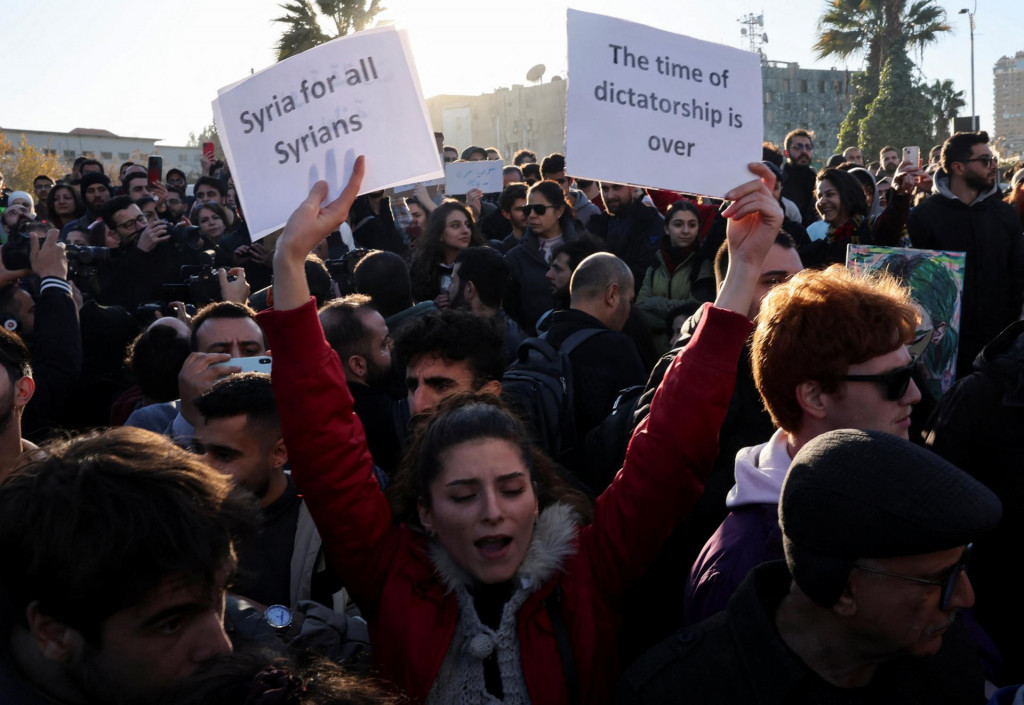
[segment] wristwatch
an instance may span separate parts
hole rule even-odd
[[[293,616],[291,610],[286,606],[279,604],[268,606],[263,615],[264,619],[270,627],[276,631],[281,632],[287,629],[293,623]]]

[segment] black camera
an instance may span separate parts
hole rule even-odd
[[[32,231],[39,231],[42,237],[46,232],[46,225],[26,217],[20,221],[8,238],[7,243],[0,247],[0,259],[7,270],[31,269],[29,246],[31,241],[29,235]]]
[[[164,285],[169,300],[179,300],[200,307],[210,303],[222,300],[219,280],[217,274],[217,269],[214,265],[216,254],[211,250],[204,250],[200,255],[205,262],[194,265],[182,265],[180,269],[183,283]],[[234,281],[238,278],[229,274],[228,281]]]

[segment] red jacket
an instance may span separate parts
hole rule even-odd
[[[522,670],[533,705],[569,702],[561,659],[544,599],[560,582],[563,614],[571,637],[583,703],[608,703],[619,673],[616,638],[622,604],[628,589],[653,559],[678,520],[688,514],[701,494],[717,452],[717,435],[731,397],[738,359],[752,324],[743,316],[712,308],[703,318],[689,346],[675,359],[653,401],[651,415],[633,435],[622,471],[596,502],[594,523],[577,529],[575,552],[566,558],[562,568],[523,604],[517,618]],[[425,701],[452,640],[457,621],[456,597],[446,590],[427,554],[427,539],[404,525],[395,524],[390,506],[372,474],[372,463],[339,360],[325,341],[312,302],[295,311],[267,311],[258,316],[274,352],[273,385],[294,478],[317,525],[336,570],[369,622],[374,656],[382,676],[398,684],[417,704]]]

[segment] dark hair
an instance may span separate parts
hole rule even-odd
[[[209,661],[193,674],[160,694],[152,705],[247,705],[252,702],[297,705],[398,705],[403,702],[402,697],[391,692],[386,686],[371,679],[355,675],[348,669],[326,658],[315,657],[312,653],[300,656],[280,657],[277,651],[250,648],[223,655]]]
[[[554,207],[563,207],[562,213],[559,217],[559,226],[564,234],[573,227],[573,209],[571,205],[567,200],[561,187],[557,182],[550,180],[543,180],[534,184],[529,188],[528,195],[535,193],[539,193],[547,203]]]
[[[564,155],[556,152],[549,155],[541,161],[541,173],[544,179],[548,179],[552,174],[564,172],[566,168]]]
[[[51,185],[55,183],[53,178],[46,174],[41,174],[34,177],[33,182],[33,187],[38,180],[44,179],[48,181]]]
[[[767,161],[772,163],[781,168],[784,162],[784,157],[778,146],[771,142],[765,141],[762,145],[762,161]]]
[[[338,355],[343,367],[347,358],[353,355],[369,356],[369,331],[357,313],[365,307],[375,311],[370,297],[363,294],[351,294],[342,298],[330,301],[321,307],[318,314],[325,338],[330,346]]]
[[[176,329],[167,325],[153,325],[139,335],[129,346],[126,353],[126,360],[133,377],[146,399],[155,402],[169,402],[179,399],[178,376],[185,361],[191,352],[190,339],[180,335]]]
[[[331,298],[331,279],[329,271],[321,258],[311,253],[306,258],[304,264],[304,270],[307,283],[311,293],[318,307]]]
[[[727,272],[729,260],[728,241],[725,239],[719,247],[716,253],[713,264],[715,273],[716,287],[720,287],[725,278]],[[775,238],[774,244],[787,249],[796,249],[795,240],[787,232],[780,230],[777,234]]]
[[[198,332],[205,321],[216,319],[240,319],[247,318],[256,322],[255,311],[247,305],[226,301],[212,302],[200,309],[193,317],[191,321],[192,334],[190,340],[191,351],[198,351]]]
[[[474,385],[478,388],[493,380],[500,380],[504,372],[503,342],[501,332],[489,321],[466,312],[447,309],[410,319],[402,324],[393,334],[395,356],[406,366],[424,355],[435,355],[450,363],[465,361],[474,377]]]
[[[0,326],[0,364],[5,370],[12,385],[23,377],[32,377],[31,359],[28,348],[18,335]],[[7,286],[2,291],[6,292]]]
[[[199,188],[204,185],[211,186],[217,190],[221,197],[227,196],[227,189],[225,183],[218,178],[206,175],[205,175],[198,178],[194,186],[194,192],[198,192]]]
[[[489,308],[501,308],[502,300],[510,275],[510,269],[503,255],[490,247],[477,247],[467,248],[460,252],[456,259],[459,266],[458,274],[460,285],[464,286],[466,282],[472,282],[483,305]]]
[[[510,211],[516,200],[527,198],[527,186],[523,183],[512,183],[503,190],[500,195],[498,201],[498,206],[501,211]]]
[[[178,168],[171,168],[166,172],[165,176],[165,180],[169,179],[172,174],[177,174],[187,181],[187,176],[184,171]]]
[[[590,240],[581,238],[573,241],[563,243],[555,247],[552,251],[552,260],[562,254],[566,254],[568,259],[570,271],[574,271],[584,259],[597,252],[601,251],[598,245]]]
[[[530,177],[534,177],[539,180],[542,178],[541,175],[540,166],[535,163],[529,163],[521,165],[521,170],[524,180]]]
[[[447,199],[431,212],[423,233],[417,240],[417,245],[409,268],[413,296],[418,300],[432,300],[440,291],[441,273],[440,268],[444,255],[442,239],[447,223],[447,219],[450,214],[457,211],[465,215],[471,231],[470,246],[485,245],[477,227],[471,210],[465,205],[458,201]]]
[[[193,217],[198,225],[200,213],[204,210],[209,210],[220,218],[224,225],[226,234],[230,224],[226,209],[218,203],[212,202],[204,202],[193,211]]]
[[[88,166],[96,166],[100,167],[100,173],[105,175],[105,169],[102,163],[95,159],[91,158],[87,158],[81,162],[79,169],[80,173]]]
[[[247,416],[247,425],[256,427],[265,440],[273,440],[270,435],[280,435],[280,423],[271,383],[271,376],[265,373],[250,372],[226,376],[220,379],[202,393],[195,401],[196,409],[205,421],[243,416]]]
[[[157,197],[147,194],[133,201],[133,204],[137,206],[142,210],[144,206],[158,201]]]
[[[175,446],[169,439],[142,429],[123,427],[55,443],[22,455],[11,474],[0,485],[0,548],[7,564],[0,578],[9,618],[24,626],[27,604],[37,600],[42,612],[80,631],[89,642],[97,643],[103,622],[113,614],[139,602],[170,578],[212,587],[233,558],[233,545],[253,534],[261,519],[255,499],[190,453]]]
[[[702,220],[700,211],[695,203],[687,199],[681,199],[672,203],[666,211],[664,218],[664,222],[667,228],[668,223],[676,212],[685,211],[694,214],[698,222],[698,227],[700,227]]]
[[[139,179],[144,179],[148,182],[148,174],[144,172],[133,172],[127,175],[122,182],[123,187],[126,194],[130,190],[132,182]]]
[[[840,198],[840,202],[848,217],[852,218],[856,215],[867,216],[868,210],[866,198],[860,182],[857,178],[848,172],[834,168],[826,168],[817,174],[816,182],[829,181],[836,189]]]
[[[518,176],[517,182],[522,179],[522,170],[518,166],[514,165],[505,165],[502,170],[503,177],[511,173],[516,173]]]
[[[527,149],[520,149],[515,152],[513,156],[513,164],[522,167],[524,159],[532,159],[535,163],[537,158],[534,151]]]
[[[79,218],[85,213],[85,209],[80,190],[66,183],[56,183],[47,196],[47,210],[49,221],[59,228],[63,228],[74,220]],[[67,190],[72,194],[74,203],[74,212],[66,222],[61,219],[56,213],[55,200],[55,194],[61,190]]]
[[[884,154],[891,151],[894,152],[899,152],[896,147],[889,145],[885,145],[879,150],[879,155],[880,162]]]
[[[974,146],[978,144],[987,144],[990,140],[986,131],[979,132],[959,132],[948,138],[942,146],[941,157],[941,164],[944,171],[949,175],[952,163],[963,162],[970,158]]]
[[[114,218],[116,213],[129,208],[134,205],[131,198],[126,195],[121,195],[109,199],[101,205],[100,216],[106,226],[112,230],[117,230],[117,224]]]
[[[797,137],[805,137],[811,141],[813,147],[813,142],[815,138],[814,133],[806,129],[795,129],[787,134],[784,139],[784,146],[785,150],[789,150],[792,140]]]
[[[826,163],[826,168],[840,168],[845,162],[845,157],[841,154],[834,154],[829,157]]]
[[[551,461],[539,450],[533,446],[524,424],[504,406],[499,397],[484,393],[462,393],[444,399],[427,421],[416,429],[411,445],[402,462],[388,493],[396,518],[414,527],[422,529],[417,508],[418,502],[429,508],[431,501],[429,486],[443,470],[443,457],[448,450],[462,443],[480,439],[495,439],[507,441],[519,449],[521,458],[535,486],[539,505],[541,510],[559,501],[571,505],[585,524],[590,522],[592,514],[590,502],[579,492],[568,487],[560,478]]]
[[[353,283],[357,292],[368,295],[381,315],[387,318],[409,308],[412,304],[411,282],[408,267],[404,259],[394,252],[375,250],[369,252],[358,261],[353,271]]]

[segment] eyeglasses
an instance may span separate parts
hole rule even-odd
[[[935,580],[899,574],[878,569],[870,568],[854,564],[854,568],[867,572],[893,577],[917,583],[940,587],[942,588],[940,607],[943,611],[949,611],[952,597],[958,583],[960,574],[966,571],[974,543],[968,543],[956,564],[951,568],[948,576],[942,580]]]
[[[998,163],[998,158],[993,155],[985,155],[981,156],[964,160],[964,163],[972,162],[976,161],[981,163],[984,167],[990,167]]]
[[[535,205],[527,205],[523,206],[523,213],[528,216],[535,212],[539,216],[544,216],[548,209],[556,209],[556,206],[541,204]]]
[[[882,384],[885,391],[886,398],[890,401],[897,401],[903,397],[907,390],[911,381],[915,363],[913,362],[907,366],[884,374],[868,375],[845,375],[840,379],[844,381],[861,382],[872,382]]]
[[[117,225],[116,228],[124,230],[131,227],[133,229],[138,226],[145,226],[148,222],[149,218],[147,214],[144,213],[134,219],[123,222]]]

